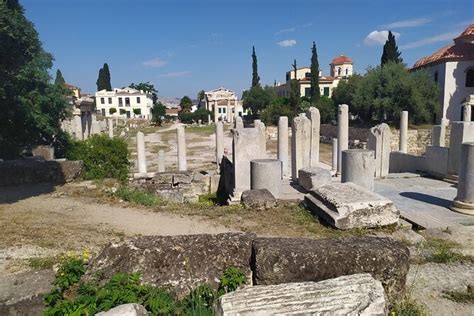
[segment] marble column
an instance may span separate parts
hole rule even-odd
[[[461,152],[459,173],[457,189],[457,195],[453,202],[453,210],[467,214],[474,215],[474,142],[468,142],[466,143],[462,143]]]
[[[284,116],[280,116],[278,123],[278,158],[282,163],[282,177],[286,178],[289,176],[288,167],[288,117]]]
[[[138,172],[138,173],[142,174],[146,174],[147,170],[146,157],[145,142],[143,133],[139,131],[136,135],[137,154]]]
[[[291,160],[292,166],[292,180],[297,182],[298,178],[298,174],[299,170],[304,168],[308,168],[310,164],[311,125],[311,121],[307,118],[305,114],[301,114],[293,119],[292,132]]]
[[[310,107],[305,115],[310,119],[311,123],[310,157],[310,167],[315,167],[319,165],[319,159],[320,137],[320,113],[318,109],[314,107]]]
[[[217,100],[214,100],[213,104],[214,114],[214,122],[216,125],[219,119],[218,109]]]
[[[178,171],[187,171],[187,166],[186,147],[185,130],[183,125],[178,125],[177,130],[177,141],[178,161]]]
[[[349,142],[349,119],[348,112],[349,106],[344,104],[338,106],[338,128],[337,132],[338,146],[338,153],[337,158],[338,156],[337,172],[340,173],[342,169],[342,151],[347,150]]]
[[[463,121],[467,122],[471,122],[471,104],[470,104],[466,102],[463,106]]]
[[[350,182],[354,183],[360,186],[365,188],[370,191],[374,191],[374,171],[375,173],[374,153],[372,150],[358,149],[353,149],[349,150],[343,150],[342,155],[341,183]]]
[[[113,126],[113,121],[112,119],[108,119],[107,121],[108,125],[108,133],[110,138],[113,138],[114,137]]]
[[[399,145],[399,151],[405,153],[407,153],[408,141],[408,111],[403,111],[401,113],[400,120],[400,124]]]

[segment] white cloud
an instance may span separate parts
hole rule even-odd
[[[286,47],[284,48],[295,46],[296,44],[296,40],[292,39],[286,39],[288,40],[284,40],[277,43],[280,47]]]
[[[430,20],[432,19],[424,18],[415,18],[417,19],[412,19],[396,21],[386,25],[384,27],[389,29],[396,28],[405,28],[416,27],[424,25],[432,21]]]
[[[179,72],[171,72],[164,74],[159,75],[159,77],[189,77],[191,76],[191,72],[189,71],[181,71]]]
[[[400,46],[401,49],[411,49],[439,42],[450,41],[461,33],[460,31],[456,32],[449,32],[440,34],[435,36],[429,37],[416,41],[405,44]]]
[[[312,26],[314,24],[311,22],[310,22],[300,25],[293,26],[288,28],[282,29],[276,32],[275,35],[278,35],[284,33],[289,33],[294,32],[298,29],[303,28],[307,28]]]
[[[369,46],[380,45],[386,44],[385,43],[388,37],[389,32],[388,30],[384,30],[380,31],[374,30],[366,36],[363,43]],[[394,32],[391,33],[398,39],[400,37],[400,33]]]
[[[167,62],[162,59],[158,57],[142,62],[142,66],[143,65],[147,67],[158,68],[163,66],[167,64]]]

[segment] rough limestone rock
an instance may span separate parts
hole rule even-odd
[[[305,197],[305,201],[311,212],[322,218],[332,225],[339,229],[368,228],[384,226],[397,223],[399,218],[399,211],[391,201],[376,193],[372,192],[353,183],[333,183],[322,186],[311,191]]]
[[[251,284],[251,272],[249,263],[251,258],[252,241],[254,235],[234,233],[225,233],[212,235],[208,234],[172,236],[148,236],[132,238],[116,243],[109,244],[91,263],[86,279],[92,277],[98,272],[103,274],[104,280],[109,279],[115,272],[141,272],[143,283],[155,286],[167,288],[180,298],[194,288],[205,283],[215,287],[219,284],[219,279],[225,269],[232,266],[240,269],[247,276],[248,284]]]
[[[258,286],[249,287],[226,294],[219,299],[216,308],[216,315],[221,316],[242,315],[286,315],[290,314],[307,315],[385,315],[386,305],[383,288],[381,282],[376,280],[369,274],[355,274],[317,282],[291,283],[278,285]]]
[[[308,191],[315,189],[330,182],[331,180],[331,171],[320,167],[314,167],[310,168],[300,169],[298,172],[298,184]]]
[[[146,316],[149,314],[148,313],[144,306],[138,304],[132,303],[134,304],[126,304],[120,305],[114,308],[113,308],[106,312],[101,312],[94,315],[98,316]]]
[[[255,285],[269,285],[294,282],[320,281],[341,276],[362,273],[370,273],[373,277],[381,282],[389,299],[397,299],[402,297],[404,293],[406,277],[409,266],[409,251],[406,246],[390,238],[360,237],[353,237],[342,239],[323,239],[319,240],[284,238],[258,238],[254,241],[253,248],[255,263],[253,279]]]
[[[276,206],[276,199],[269,190],[265,189],[259,189],[255,190],[247,190],[242,193],[241,200],[243,205],[248,208],[261,209],[271,208]]]

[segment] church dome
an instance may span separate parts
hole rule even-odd
[[[351,63],[353,62],[351,58],[347,56],[341,55],[336,57],[332,60],[331,64],[335,65],[347,63]]]

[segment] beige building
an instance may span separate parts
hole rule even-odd
[[[234,121],[234,116],[242,116],[246,115],[244,110],[242,101],[238,99],[235,93],[231,90],[222,87],[217,89],[216,89],[205,92],[205,98],[204,103],[206,109],[214,113],[214,122],[217,123],[219,119],[231,123]]]
[[[426,69],[431,74],[434,81],[438,84],[440,92],[440,102],[441,106],[435,115],[438,122],[443,118],[454,121],[463,120],[462,115],[462,106],[469,98],[469,96],[474,94],[474,24],[471,24],[461,35],[454,39],[454,43],[440,49],[431,55],[418,60],[413,67],[412,70]]]
[[[333,59],[330,65],[330,76],[324,76],[320,70],[319,73],[319,81],[320,95],[323,96],[331,97],[333,89],[337,86],[340,80],[346,79],[353,74],[353,63],[351,58],[343,55],[341,55]],[[310,83],[311,71],[310,67],[297,68],[296,77],[299,83],[301,97],[309,97],[310,91]],[[289,97],[291,89],[291,80],[295,79],[295,71],[291,70],[286,73],[286,83],[277,85],[274,88],[278,96],[283,97]]]

